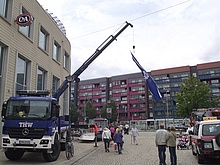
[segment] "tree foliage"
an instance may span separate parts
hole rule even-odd
[[[76,107],[75,108],[72,102],[70,103],[71,109],[70,113],[71,117],[71,122],[73,123],[77,123],[78,122],[78,118],[79,114]]]
[[[209,86],[205,84],[198,79],[194,77],[190,77],[187,79],[183,80],[183,82],[180,87],[181,89],[181,91],[177,93],[176,92],[176,97],[175,101],[177,105],[178,111],[176,111],[176,115],[178,116],[185,117],[189,117],[193,109],[206,108],[212,108],[216,107],[219,102],[219,98],[214,98],[212,94],[211,93]]]
[[[109,119],[112,124],[113,121],[117,121],[118,114],[117,111],[117,107],[114,101],[113,100],[109,100],[109,102],[108,102],[102,107],[101,111],[101,115],[104,119],[105,118]],[[111,108],[112,112],[111,114],[107,114],[107,108]]]
[[[95,107],[91,105],[93,104],[88,100],[86,103],[85,109],[86,111],[86,116],[88,119],[92,119],[97,117],[97,113]]]

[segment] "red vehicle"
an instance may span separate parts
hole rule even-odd
[[[220,119],[220,109],[218,108],[206,108],[202,109],[197,109],[192,111],[190,118],[190,123],[193,125],[195,125],[197,121],[198,123],[198,121],[213,120]]]
[[[192,154],[198,157],[198,163],[201,164],[207,163],[207,161],[214,159],[212,158],[219,159],[220,161],[220,120],[208,120],[204,121],[201,121],[196,123],[194,126],[192,137]]]

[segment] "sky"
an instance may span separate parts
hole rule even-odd
[[[38,0],[44,9],[47,9],[61,20],[66,30],[67,36],[71,44],[71,73],[73,74],[96,50],[110,35],[113,35],[124,26],[126,21],[132,24],[133,28],[129,27],[117,37],[117,40],[107,47],[90,65],[79,77],[82,80],[100,78],[140,72],[140,70],[132,60],[130,52],[131,51],[145,70],[149,72],[155,70],[184,66],[193,66],[198,64],[216,61],[220,61],[220,12],[219,8],[220,4],[220,0],[61,0]],[[135,45],[135,50],[132,49]]]

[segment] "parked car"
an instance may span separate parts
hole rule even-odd
[[[208,121],[203,121],[196,123],[193,130],[192,141],[192,153],[193,155],[198,157],[198,159],[197,159],[199,164],[203,164],[206,163],[214,158],[216,158],[220,160],[220,120],[206,120]]]
[[[170,127],[173,126],[174,126],[177,131],[182,131],[187,132],[185,131],[189,128],[188,127],[180,124],[170,124],[168,127],[168,131]]]

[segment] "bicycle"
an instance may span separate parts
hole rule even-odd
[[[72,158],[74,154],[74,146],[73,142],[74,138],[72,135],[71,130],[71,128],[69,128],[67,129],[66,138],[65,149],[65,153],[66,157],[68,160]]]

